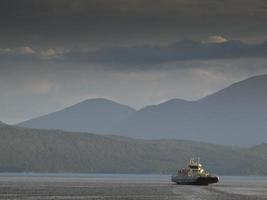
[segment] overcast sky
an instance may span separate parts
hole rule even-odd
[[[138,109],[149,104],[156,104],[174,98],[180,98],[188,100],[196,100],[236,82],[251,76],[267,73],[267,2],[263,0],[144,0],[56,0],[1,0],[0,6],[0,120],[9,123],[15,123],[58,110],[89,98],[103,97],[128,105]]]

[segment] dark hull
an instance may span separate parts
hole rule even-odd
[[[177,176],[172,176],[172,182],[175,182],[176,184],[183,185],[206,185],[216,183],[220,180],[219,179],[217,176],[199,177],[185,178]]]

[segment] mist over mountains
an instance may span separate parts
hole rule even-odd
[[[267,116],[267,74],[250,78],[234,84],[222,90],[196,101],[188,101],[177,99],[173,99],[158,105],[149,106],[137,111],[129,107],[104,99],[98,99],[88,100],[60,111],[20,123],[19,126],[32,128],[51,129],[59,129],[67,131],[76,131],[91,132],[99,134],[114,134],[136,138],[153,139],[182,139],[208,142],[229,145],[250,146],[263,143],[267,141],[267,128],[266,124]]]

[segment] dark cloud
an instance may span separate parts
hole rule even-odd
[[[97,65],[112,69],[128,70],[143,69],[156,69],[163,66],[161,64],[171,63],[179,61],[206,60],[234,59],[247,58],[265,58],[267,55],[267,43],[253,44],[247,44],[240,41],[229,41],[220,36],[214,36],[206,41],[201,42],[191,41],[182,41],[165,46],[148,46],[104,48],[95,51],[81,50],[82,49],[74,50],[62,50],[50,49],[37,52],[29,47],[10,49],[0,51],[0,56],[2,61],[21,61],[30,62],[43,61],[41,62],[51,61],[59,63],[68,63],[68,65],[84,64],[90,66]]]
[[[93,63],[98,64],[109,66],[122,66],[128,68],[126,66],[151,65],[174,62],[178,61],[195,60],[227,59],[246,58],[252,58],[254,57],[263,58],[267,56],[267,43],[259,44],[246,44],[239,41],[226,41],[218,43],[204,43],[192,41],[182,41],[166,46],[156,46],[152,47],[148,46],[140,47],[122,47],[102,49],[94,52],[73,52],[71,51],[66,54],[64,59],[69,61]]]
[[[130,1],[120,0],[75,0],[76,1],[70,0],[45,0],[47,1],[39,0],[1,0],[1,15],[8,16],[52,16],[50,15],[59,16],[101,16],[120,15],[124,16],[129,15],[146,15],[165,14],[168,16],[194,16],[217,15],[231,15],[238,16],[246,14],[251,16],[262,15],[266,15],[266,2],[263,0],[234,0],[236,1],[228,0],[221,1],[217,0],[204,0],[200,1],[196,0],[137,0]]]
[[[232,39],[243,38],[251,41],[263,39],[266,39],[267,31],[266,23],[267,15],[267,3],[263,0],[223,0],[200,0],[134,0],[130,1],[120,0],[51,0],[2,0],[0,3],[0,43],[2,47],[30,46],[34,48],[66,47],[70,48],[82,46],[96,48],[104,46],[142,44],[150,44],[167,43],[182,39],[201,38],[211,35],[222,34]]]

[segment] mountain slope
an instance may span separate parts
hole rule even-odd
[[[259,144],[267,140],[267,128],[266,124],[267,118],[267,75],[261,75],[234,84],[218,92],[197,101],[189,102],[178,100],[172,100],[158,105],[146,107],[136,112],[119,127],[117,132],[123,135],[131,135],[132,137],[147,138],[172,138],[187,139],[203,141],[214,143],[237,145],[248,145]]]
[[[84,101],[62,110],[43,116],[27,121],[20,123],[19,126],[25,127],[47,129],[57,129],[71,131],[89,132],[100,133],[109,133],[112,128],[117,125],[135,111],[135,110],[128,106],[122,105],[112,101],[98,98],[99,99],[92,99]]]
[[[0,128],[2,126],[6,126],[8,124],[3,123],[5,122],[0,121]]]
[[[251,148],[236,148],[225,146],[190,141],[178,140],[143,140],[117,136],[107,136],[84,133],[75,133],[52,130],[42,130],[6,126],[0,128],[0,172],[83,172],[106,173],[175,173],[177,169],[185,166],[190,158],[194,156],[200,156],[202,162],[208,170],[214,173],[231,175],[252,175],[267,174],[267,157],[262,155],[267,151],[266,146]]]

